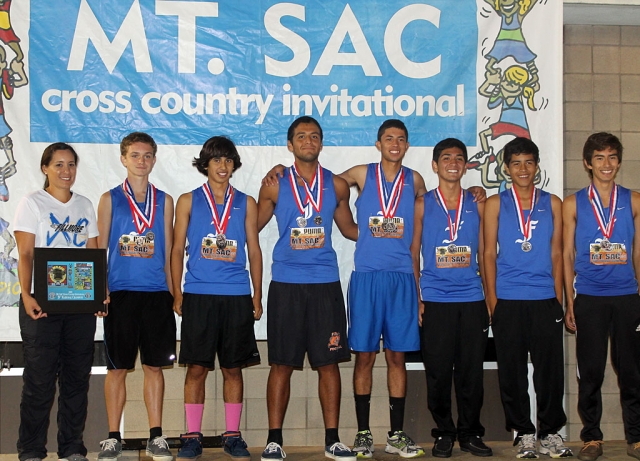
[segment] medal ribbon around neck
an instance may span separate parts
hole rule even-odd
[[[382,213],[384,218],[392,218],[395,214],[403,191],[404,181],[404,168],[401,167],[396,176],[392,185],[390,194],[387,189],[386,180],[381,163],[379,163],[376,172],[378,187],[378,194]]]
[[[216,230],[216,235],[224,235],[229,221],[234,195],[234,188],[229,184],[225,192],[223,212],[221,217],[218,215],[217,208],[214,197],[209,184],[205,182],[202,187],[206,200],[211,212],[212,220]]]
[[[456,210],[455,221],[452,221],[445,201],[442,195],[440,188],[439,187],[435,190],[436,200],[444,212],[447,217],[449,224],[450,242],[454,242],[457,240],[458,232],[459,227],[461,219],[464,202],[464,189],[461,189],[458,199]]]
[[[524,237],[525,242],[529,241],[531,237],[531,218],[533,213],[537,195],[537,190],[534,186],[531,195],[531,199],[529,211],[529,214],[525,223],[524,214],[520,202],[518,194],[515,187],[512,187],[511,190],[514,203],[516,209],[516,213],[518,217],[518,222],[520,229]]]
[[[591,205],[598,225],[604,237],[608,240],[611,238],[615,224],[615,215],[618,199],[618,186],[614,182],[614,186],[612,189],[609,204],[609,220],[605,222],[605,217],[604,208],[596,188],[591,183],[589,187],[588,193]]]
[[[135,225],[137,234],[142,234],[147,229],[151,229],[154,223],[156,206],[156,188],[150,183],[148,183],[145,198],[144,212],[141,210],[135,198],[135,194],[127,178],[125,180],[122,187],[128,200]]]
[[[307,182],[299,173],[295,163],[290,169],[290,173],[289,177],[291,186],[296,203],[300,211],[301,215],[305,216],[305,208],[306,204],[311,203],[312,206],[319,215],[322,207],[323,189],[323,180],[320,163],[318,163],[316,171],[313,176],[311,186]],[[302,181],[306,196],[306,197],[303,203],[297,186],[296,177],[299,177]]]

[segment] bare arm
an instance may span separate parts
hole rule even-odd
[[[562,240],[563,236],[562,213],[562,201],[556,196],[552,194],[551,200],[554,226],[551,243],[552,274],[554,281],[554,285],[556,297],[562,306],[563,301],[563,263]]]
[[[414,177],[414,188],[416,196],[417,199],[417,197],[421,197],[427,192],[425,183],[423,178],[418,172],[414,171],[413,173]]]
[[[565,320],[565,324],[568,329],[572,331],[576,330],[575,320],[573,306],[575,294],[573,285],[575,274],[575,241],[576,219],[576,204],[575,195],[568,196],[562,205],[563,223],[563,260],[564,284],[566,304]]]
[[[497,302],[496,285],[497,267],[496,269],[497,249],[498,222],[500,207],[500,199],[499,195],[494,195],[488,199],[485,205],[483,219],[484,223],[483,228],[484,249],[483,254],[484,258],[485,296],[490,315],[492,317]]]
[[[356,241],[358,237],[358,228],[353,219],[353,216],[349,204],[350,191],[346,181],[339,177],[334,175],[333,178],[337,201],[337,206],[334,212],[334,220],[338,228],[344,237],[353,241]]]
[[[184,258],[186,242],[186,236],[189,223],[192,203],[192,192],[183,194],[179,198],[176,207],[176,216],[170,260],[170,266],[174,301],[173,308],[178,315],[182,315],[181,307],[183,298],[182,289],[182,282],[184,266]]]
[[[262,304],[262,279],[263,267],[262,254],[259,242],[258,233],[258,207],[253,197],[247,196],[247,209],[245,223],[245,229],[251,280],[253,288],[253,294],[254,320],[260,320],[263,311]]]
[[[111,193],[108,191],[103,193],[99,202],[97,214],[97,223],[99,232],[98,241],[98,247],[100,248],[107,249],[109,241],[111,227],[112,209]]]
[[[640,272],[640,195],[638,192],[632,191],[632,195],[631,199],[633,214],[634,222],[634,226],[636,230],[634,234],[633,248],[632,259],[633,259],[634,271],[637,279]]]
[[[261,185],[264,186],[275,186],[279,184],[279,178],[282,178],[284,176],[284,172],[286,168],[283,164],[278,164],[273,167],[265,176],[262,180]]]
[[[258,231],[261,231],[272,218],[277,200],[279,189],[279,184],[275,186],[268,186],[264,185],[260,188],[257,206],[258,214],[257,223],[258,227]]]
[[[170,263],[173,238],[174,205],[173,198],[167,194],[165,196],[165,205],[164,214],[165,220],[164,224],[165,232],[165,264],[164,268],[166,276],[167,285],[172,295],[173,295],[173,288]]]
[[[362,191],[366,180],[368,165],[357,165],[345,171],[338,176],[346,181],[349,187],[357,186],[360,192]]]
[[[478,265],[480,273],[482,285],[485,292],[486,292],[485,270],[484,265],[484,212],[485,204],[482,202],[477,205],[479,220],[479,228],[478,247],[478,251],[477,255],[478,259]],[[491,311],[489,311],[489,316],[491,319]]]
[[[35,246],[35,234],[21,231],[15,231],[14,234],[18,249],[19,260],[18,261],[18,278],[21,290],[21,295],[26,313],[34,320],[48,316],[42,310],[33,296],[31,296],[31,291],[33,267],[34,250]]]
[[[422,326],[422,318],[424,311],[424,306],[421,301],[420,278],[420,256],[422,239],[424,208],[424,196],[416,197],[414,208],[414,228],[413,239],[411,245],[411,251],[414,275],[417,287],[418,297],[418,317],[419,325]]]
[[[472,194],[474,198],[474,202],[481,203],[485,202],[487,198],[486,191],[483,187],[479,186],[473,186],[468,188],[468,191]]]

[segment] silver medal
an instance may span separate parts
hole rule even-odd
[[[307,226],[307,219],[301,216],[299,217],[297,217],[296,220],[297,225],[301,228],[303,228]]]
[[[601,241],[600,245],[602,249],[606,251],[611,249],[612,245],[610,241],[606,238],[605,238]]]
[[[150,242],[154,241],[155,237],[155,234],[153,232],[149,231],[148,233],[147,231],[146,237],[145,235],[147,241]]]
[[[528,241],[526,241],[522,243],[521,248],[523,252],[530,252],[532,248],[532,244]]]
[[[216,235],[216,246],[221,249],[222,249],[226,248],[227,244],[226,238],[225,234],[221,234],[223,233]]]
[[[447,251],[452,254],[456,253],[457,249],[457,246],[455,244],[451,243],[447,248]]]
[[[320,225],[322,224],[322,217],[319,215],[318,215],[314,217],[314,223],[319,226]]]

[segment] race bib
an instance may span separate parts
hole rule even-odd
[[[619,243],[607,242],[605,243],[594,243],[590,244],[590,263],[596,265],[606,265],[627,264],[627,253],[625,244]]]
[[[436,266],[438,269],[453,268],[465,268],[470,266],[471,260],[471,246],[458,246],[454,244],[449,244],[451,245],[436,247],[435,250],[435,256]]]
[[[402,217],[384,218],[380,216],[371,216],[369,219],[369,228],[374,238],[396,238],[400,239],[403,237],[404,227],[404,221]]]
[[[224,247],[218,246],[216,237],[208,236],[202,239],[201,250],[201,255],[204,259],[231,262],[235,262],[237,250],[237,241],[228,239],[226,239]]]
[[[325,240],[325,232],[324,227],[312,227],[310,228],[292,228],[290,235],[290,245],[293,250],[305,250],[317,248],[323,248]]]
[[[154,253],[154,242],[155,236],[153,232],[148,232],[143,236],[133,232],[130,234],[122,235],[119,240],[119,246],[120,256],[125,257],[132,257],[151,258]]]

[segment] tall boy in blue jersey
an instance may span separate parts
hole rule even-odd
[[[243,384],[242,367],[260,362],[254,332],[254,320],[260,318],[262,313],[262,256],[259,244],[257,224],[257,206],[254,199],[231,186],[229,182],[232,175],[241,165],[240,157],[233,142],[228,138],[216,136],[206,141],[193,164],[209,180],[191,192],[181,195],[177,203],[171,266],[174,289],[174,310],[182,316],[180,362],[187,365],[184,395],[188,434],[182,435],[182,447],[176,456],[180,459],[194,459],[202,455],[202,438],[201,427],[205,398],[205,384],[209,369],[214,369],[216,353],[222,370],[226,429],[222,436],[225,453],[236,459],[249,459],[250,455],[239,430],[243,401]],[[184,290],[181,286],[183,271],[185,246],[188,254]],[[254,293],[252,298],[250,280],[246,269],[247,255]]]
[[[559,198],[535,187],[534,182],[539,162],[539,151],[535,143],[526,138],[516,138],[504,146],[504,163],[506,172],[512,178],[512,188],[488,199],[484,216],[484,254],[486,301],[492,315],[492,329],[495,340],[500,388],[507,428],[517,431],[518,458],[537,458],[536,443],[536,426],[530,419],[527,372],[527,355],[530,354],[534,370],[533,379],[537,398],[538,436],[540,440],[540,453],[559,458],[573,455],[557,433],[566,422],[566,415],[563,409],[564,381],[562,285],[563,281],[562,260],[562,206]]]
[[[346,334],[346,319],[336,255],[331,240],[332,222],[335,221],[342,234],[354,241],[357,237],[357,229],[349,208],[349,189],[345,181],[320,166],[318,159],[322,146],[322,129],[315,119],[305,116],[295,120],[289,128],[287,147],[294,156],[294,165],[287,170],[277,186],[263,186],[260,190],[258,205],[258,228],[262,229],[275,213],[280,235],[273,252],[272,279],[269,290],[267,310],[267,331],[269,351],[270,372],[267,387],[267,400],[269,431],[267,445],[262,455],[264,461],[282,460],[285,455],[283,449],[282,426],[290,394],[290,380],[294,368],[302,368],[306,352],[313,368],[317,369],[319,376],[319,394],[325,426],[325,456],[338,460],[355,461],[355,453],[339,441],[338,430],[341,384],[338,362],[348,360],[350,355]]]
[[[576,352],[578,368],[578,411],[583,423],[581,434],[584,444],[578,456],[581,460],[592,461],[602,455],[603,435],[600,426],[602,411],[601,387],[603,382],[609,336],[611,340],[612,360],[617,373],[628,456],[640,459],[640,298],[638,294],[637,272],[640,264],[640,194],[617,185],[615,179],[621,165],[623,148],[617,137],[609,133],[595,133],[588,138],[583,148],[583,162],[592,182],[589,186],[566,198],[563,206],[564,226],[564,255],[565,289],[567,299],[566,326],[576,332]]]
[[[148,180],[156,160],[157,145],[152,137],[144,133],[134,132],[125,137],[120,144],[121,160],[128,172],[124,183],[103,194],[98,205],[99,247],[108,249],[108,283],[111,300],[109,313],[104,322],[104,336],[108,370],[105,382],[105,393],[109,430],[109,437],[101,443],[100,461],[114,461],[121,454],[122,446],[119,429],[126,398],[126,372],[134,367],[139,348],[144,375],[144,397],[151,431],[146,452],[156,461],[169,461],[173,458],[162,432],[162,412],[164,392],[164,380],[162,367],[172,365],[175,359],[176,332],[169,261],[173,232],[173,201],[171,196],[153,186]]]
[[[437,188],[416,199],[414,236],[411,248],[416,282],[422,298],[419,308],[422,328],[421,345],[427,380],[428,405],[437,427],[431,430],[436,439],[432,452],[435,457],[451,457],[454,441],[458,438],[461,450],[480,456],[492,456],[492,450],[483,443],[484,428],[479,420],[483,401],[483,361],[489,329],[489,314],[484,297],[482,279],[483,248],[482,223],[484,203],[474,203],[472,194],[461,187],[460,181],[466,172],[467,148],[462,142],[451,137],[437,143],[433,150],[432,167],[440,182]],[[452,378],[455,382],[458,417],[457,430],[451,412],[451,392]],[[420,253],[425,265],[420,276]]]
[[[424,180],[419,173],[403,166],[402,162],[409,147],[408,131],[403,121],[391,119],[385,121],[378,129],[376,147],[381,153],[381,162],[354,166],[340,175],[350,186],[358,186],[359,194],[356,204],[359,231],[354,258],[355,268],[351,276],[348,295],[349,315],[349,344],[356,357],[353,380],[358,428],[353,449],[361,458],[371,458],[374,448],[369,424],[372,373],[382,334],[384,341],[390,413],[390,426],[385,451],[408,459],[425,454],[403,430],[406,388],[405,352],[418,350],[420,346],[417,304],[418,300],[413,273],[410,249],[413,232],[414,200],[426,191]]]

